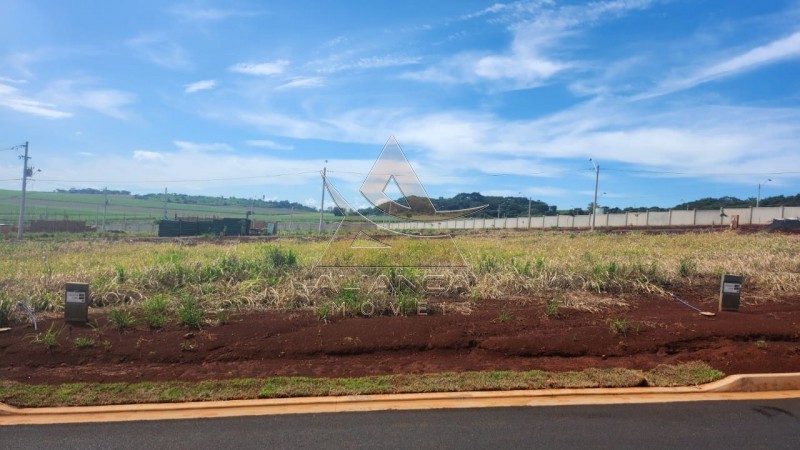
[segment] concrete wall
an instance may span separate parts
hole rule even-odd
[[[664,212],[623,213],[617,214],[598,214],[594,222],[597,228],[616,227],[714,226],[729,225],[731,216],[739,215],[739,225],[767,225],[775,219],[800,217],[800,207],[763,207],[759,208],[727,208],[723,210],[675,210]],[[513,218],[497,218],[454,220],[444,222],[424,223],[410,222],[392,223],[387,226],[392,229],[479,229],[483,228],[534,229],[590,228],[592,219],[591,215],[560,215],[556,216],[531,217],[529,226],[527,217]]]

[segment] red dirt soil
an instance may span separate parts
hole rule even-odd
[[[334,377],[454,371],[496,370],[578,370],[590,367],[621,367],[647,370],[659,365],[701,360],[726,373],[800,372],[800,295],[779,295],[758,305],[744,302],[739,312],[718,312],[715,318],[704,317],[664,296],[628,296],[620,297],[631,307],[616,307],[593,313],[561,308],[559,318],[546,318],[542,298],[478,301],[468,316],[451,308],[443,314],[435,305],[443,299],[431,300],[435,313],[427,316],[334,318],[327,323],[319,322],[312,311],[279,311],[253,312],[232,317],[229,324],[192,331],[173,323],[159,331],[148,330],[142,325],[121,334],[108,324],[105,317],[92,310],[90,318],[100,323],[101,334],[91,328],[65,325],[59,339],[59,346],[50,350],[30,341],[35,332],[28,324],[0,334],[0,378],[32,383],[153,381],[158,380],[196,380],[299,375],[315,377]],[[681,293],[683,299],[705,310],[717,311],[713,292]],[[625,336],[612,334],[608,319],[626,319],[631,331]],[[96,347],[77,350],[72,341],[80,336],[96,338]],[[64,323],[60,320],[46,320],[38,326],[44,331],[55,321],[57,328]]]

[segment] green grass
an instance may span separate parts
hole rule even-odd
[[[183,402],[267,398],[444,392],[578,388],[611,388],[649,386],[692,386],[721,379],[724,374],[699,361],[678,366],[660,366],[648,372],[620,368],[606,369],[590,369],[568,372],[545,372],[536,370],[521,372],[504,371],[390,375],[348,378],[277,377],[258,379],[214,380],[195,382],[85,383],[49,384],[45,385],[20,383],[12,381],[0,381],[0,401],[16,407],[40,407]]]
[[[200,329],[203,323],[204,312],[196,298],[185,294],[180,300],[176,310],[178,316],[181,324],[193,329]]]
[[[64,328],[54,329],[55,325],[55,322],[50,325],[50,327],[45,332],[41,332],[34,335],[29,338],[33,344],[44,346],[48,351],[60,345],[58,340]]]
[[[13,311],[14,307],[14,303],[4,292],[0,292],[0,328],[9,326],[10,322],[11,315]]]
[[[66,217],[72,220],[84,220],[91,223],[102,220],[104,199],[103,194],[77,194],[28,191],[26,198],[26,218],[31,219],[42,219],[46,216],[51,220],[58,220]],[[115,221],[137,219],[157,220],[163,218],[164,202],[156,199],[136,199],[130,196],[116,195],[108,195],[109,204],[106,209],[106,221]],[[230,205],[207,205],[187,204],[168,202],[167,207],[170,219],[176,214],[180,217],[245,217],[249,207]],[[306,211],[293,213],[289,210],[278,208],[261,208],[255,207],[252,218],[256,220],[306,222],[314,222],[319,220],[319,213]],[[0,223],[15,223],[19,208],[19,191],[0,190]],[[325,213],[325,221],[332,221],[337,219],[330,213]]]
[[[90,348],[96,346],[96,340],[92,338],[88,337],[76,337],[73,341],[75,347],[80,349],[85,348]]]
[[[143,317],[146,324],[152,329],[162,329],[167,322],[167,315],[169,304],[166,297],[162,294],[157,294],[152,297],[145,300],[142,304]]]
[[[134,327],[136,323],[136,320],[130,312],[116,308],[114,308],[109,312],[108,317],[109,322],[111,322],[118,331],[123,332]]]

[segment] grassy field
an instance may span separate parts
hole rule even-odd
[[[314,238],[285,238],[277,241],[244,243],[235,241],[139,242],[116,240],[0,242],[0,291],[5,303],[23,301],[38,311],[57,311],[62,308],[64,283],[68,281],[90,282],[94,305],[139,308],[143,301],[156,297],[165,298],[173,308],[182,299],[191,298],[206,310],[291,309],[321,307],[334,303],[357,315],[368,293],[371,299],[388,300],[392,289],[372,289],[377,285],[394,287],[409,298],[427,295],[418,289],[403,289],[402,279],[417,287],[425,283],[426,272],[420,269],[369,269],[350,271],[312,269],[328,242]],[[436,271],[446,279],[437,295],[475,301],[484,298],[518,299],[533,295],[554,297],[566,307],[592,309],[594,305],[582,303],[582,291],[606,294],[641,293],[663,293],[702,284],[715,286],[722,273],[744,274],[749,300],[766,300],[776,293],[800,293],[800,236],[724,232],[663,235],[522,232],[500,234],[467,234],[455,239],[471,270],[448,269]],[[431,248],[409,248],[408,252],[431,253]],[[442,245],[446,242],[434,241],[431,245]],[[378,309],[391,307],[384,303]]]
[[[79,194],[40,192],[29,192],[26,197],[26,218],[31,219],[45,219],[57,220],[67,217],[73,220],[84,220],[92,222],[103,215],[104,196],[99,194]],[[156,220],[163,217],[164,207],[163,201],[136,199],[131,196],[109,195],[106,216],[107,220],[134,219],[149,219]],[[181,217],[244,217],[250,208],[239,206],[215,206],[171,203],[167,204],[169,218],[177,215]],[[319,214],[315,212],[293,212],[288,209],[255,207],[253,216],[255,220],[308,222],[319,221]],[[15,223],[19,213],[20,191],[0,190],[0,223]],[[326,220],[334,220],[333,214],[326,214]]]

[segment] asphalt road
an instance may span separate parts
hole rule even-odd
[[[727,401],[630,405],[503,408],[291,415],[212,419],[92,424],[0,427],[0,445],[5,449],[28,448],[80,449],[234,448],[238,449],[311,448],[508,448],[740,448],[757,449],[800,448],[800,399],[759,401]]]

